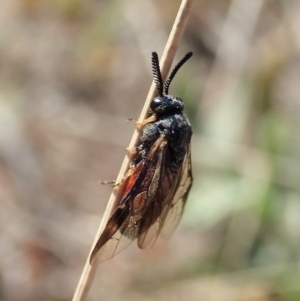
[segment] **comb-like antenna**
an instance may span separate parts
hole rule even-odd
[[[188,52],[174,68],[169,77],[167,81],[165,82],[164,89],[165,94],[168,95],[168,92],[170,84],[178,71],[181,67],[193,54],[192,52]]]
[[[159,96],[163,96],[163,82],[161,74],[159,65],[159,61],[158,56],[156,52],[152,52],[152,69],[154,81],[156,84],[156,85],[158,92]]]

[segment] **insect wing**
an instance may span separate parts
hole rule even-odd
[[[111,258],[127,247],[139,234],[141,224],[147,208],[157,194],[153,194],[152,186],[160,180],[158,170],[162,163],[164,157],[161,153],[165,151],[166,140],[160,137],[152,147],[145,162],[140,162],[139,164],[129,176],[125,190],[125,195],[122,199],[119,205],[109,220],[93,250],[90,259],[90,263],[92,264],[100,263]]]
[[[93,250],[90,258],[90,262],[93,266],[93,264],[100,263],[111,258],[118,253],[128,246],[134,239],[137,235],[137,229],[130,229],[126,226],[130,223],[129,222],[130,215],[127,207],[118,207],[112,216],[109,220],[96,245]],[[121,229],[126,229],[122,232]],[[123,234],[127,231],[126,235]],[[128,232],[131,231],[131,233]]]
[[[181,171],[178,178],[177,184],[174,195],[172,195],[170,201],[165,209],[165,211],[163,214],[161,224],[162,229],[160,231],[160,236],[165,239],[168,239],[172,234],[178,225],[181,219],[186,201],[193,181],[191,166],[191,152],[189,144],[187,153],[183,162]]]
[[[150,245],[150,244],[154,242],[158,234],[159,229],[159,225],[158,221],[163,211],[164,203],[166,199],[166,195],[169,193],[169,189],[172,184],[173,175],[171,174],[167,181],[168,182],[164,181],[165,171],[165,166],[166,158],[168,155],[168,145],[167,140],[163,137],[161,137],[162,141],[159,147],[155,153],[156,164],[151,167],[155,169],[154,170],[153,176],[150,184],[148,188],[147,197],[147,202],[143,212],[143,218],[141,222],[138,241],[138,246],[143,249]]]
[[[138,237],[138,246],[143,249],[154,243],[158,235],[166,239],[170,237],[180,221],[192,182],[191,159],[190,145],[181,167],[177,173],[173,173],[168,166],[169,151],[167,141],[161,136],[153,146],[145,162],[138,165],[130,175],[127,183],[134,181],[129,188],[127,184],[127,193],[122,199],[120,204],[114,212],[107,225],[100,237],[91,255],[91,264],[100,263],[111,258],[131,244],[134,239]]]
[[[155,196],[146,208],[146,212],[144,214],[144,218],[141,224],[139,233],[138,244],[140,248],[144,248],[154,243],[158,235],[160,235],[165,239],[169,238],[177,226],[180,221],[190,188],[191,188],[192,183],[190,144],[188,147],[187,153],[183,161],[181,168],[176,172],[172,172],[168,165],[168,161],[170,157],[168,145],[165,145],[165,150],[160,153],[164,155],[161,165],[157,167],[158,181],[153,181],[152,185],[149,189]]]

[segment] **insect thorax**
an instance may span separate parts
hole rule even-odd
[[[178,113],[173,113],[166,115],[162,117],[158,117],[156,121],[148,124],[144,126],[140,140],[141,140],[141,144],[138,147],[138,155],[135,163],[137,163],[141,160],[146,158],[151,148],[158,138],[162,136],[162,135],[166,137],[170,151],[171,156],[170,160],[173,164],[173,170],[180,166],[183,159],[185,155],[189,144],[191,139],[192,131],[190,123],[187,117],[182,111]]]

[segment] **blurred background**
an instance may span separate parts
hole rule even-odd
[[[111,260],[100,265],[88,300],[134,300],[277,301],[300,301],[300,295],[300,61],[300,1],[199,0],[194,3],[193,10],[176,57],[176,62],[188,51],[194,51],[194,56],[181,70],[171,85],[170,93],[184,99],[188,116],[193,126],[192,154],[194,182],[181,224],[169,241],[158,240],[152,249],[140,251],[135,243]],[[161,55],[180,4],[178,0],[111,1],[107,0],[1,0],[0,21],[0,300],[70,300],[74,292],[110,194],[111,186],[100,186],[99,180],[111,180],[116,178],[134,129],[134,123],[127,123],[126,118],[138,118],[152,80],[150,54],[154,49]]]

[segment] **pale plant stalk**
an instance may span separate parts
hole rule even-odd
[[[88,292],[93,280],[97,266],[90,266],[90,255],[95,245],[106,225],[115,208],[119,204],[123,188],[121,184],[113,190],[109,200],[91,249],[72,300],[75,301],[82,301],[86,299]],[[187,23],[191,10],[193,0],[183,0],[181,4],[171,32],[161,59],[160,62],[161,72],[163,80],[165,80],[168,74]],[[142,111],[138,121],[141,122],[148,116],[149,106],[156,93],[156,86],[153,81],[151,86]],[[116,180],[117,184],[121,182],[129,167],[129,164],[132,159],[130,153],[128,153],[123,162],[120,171]],[[137,129],[133,132],[133,136],[129,145],[129,150],[136,146],[139,140],[139,133]]]

